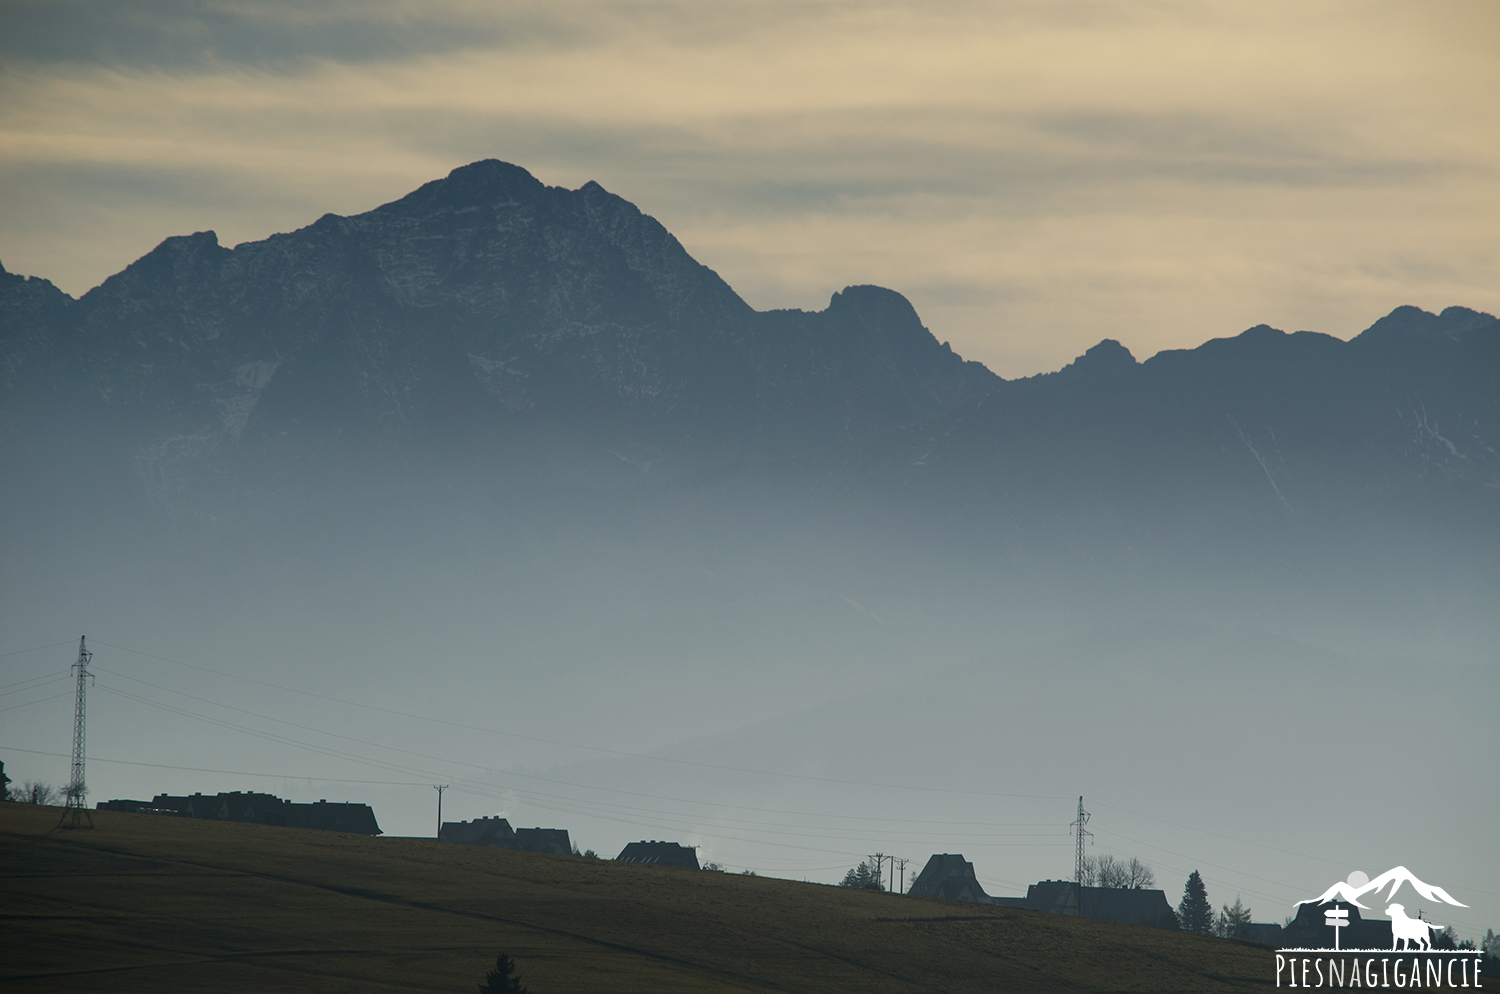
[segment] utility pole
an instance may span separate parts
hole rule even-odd
[[[1083,797],[1079,796],[1077,819],[1069,825],[1075,829],[1076,841],[1075,870],[1075,882],[1079,890],[1080,901],[1082,896],[1082,889],[1086,868],[1086,858],[1084,852],[1085,838],[1092,838],[1093,833],[1086,831],[1085,827],[1090,817],[1083,807]]]
[[[904,858],[891,857],[893,864],[893,876],[896,871],[896,867],[899,866],[900,876],[900,882],[897,893],[904,894],[904,870],[908,860]]]
[[[65,789],[66,803],[63,820],[71,823],[66,827],[79,828],[83,820],[87,820],[87,827],[94,828],[91,816],[83,804],[87,792],[85,777],[85,739],[86,687],[94,678],[87,668],[93,654],[86,649],[86,636],[80,636],[79,656],[72,668],[76,673],[75,712],[72,759],[70,779]]]
[[[882,872],[883,862],[886,857],[881,853],[877,853],[867,857],[875,862],[875,884],[879,887],[882,882]]]
[[[432,786],[438,791],[437,814],[437,839],[441,839],[442,818],[441,814],[442,794],[450,786],[446,784]]]

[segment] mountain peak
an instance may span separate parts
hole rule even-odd
[[[1116,375],[1136,367],[1138,363],[1131,352],[1117,340],[1105,338],[1058,372],[1072,377],[1083,377],[1090,378]]]
[[[470,187],[487,187],[515,185],[540,188],[545,186],[523,167],[496,159],[479,160],[453,169],[444,180],[437,181],[451,186]]]
[[[424,213],[437,209],[533,200],[549,188],[522,167],[495,159],[484,159],[453,169],[445,178],[428,182],[404,197],[376,210],[406,213]]]
[[[920,320],[915,310],[906,297],[899,292],[875,285],[851,285],[831,295],[828,311],[836,312],[847,309],[864,316],[882,312],[900,323],[914,323],[920,325]]]
[[[1437,315],[1408,304],[1394,309],[1355,337],[1354,342],[1384,344],[1398,341],[1446,339],[1456,342],[1464,341],[1475,335],[1493,331],[1500,323],[1494,315],[1464,307],[1450,306]]]

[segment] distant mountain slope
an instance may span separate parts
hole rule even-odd
[[[22,472],[10,506],[41,500],[25,480],[58,478],[62,466],[88,464],[110,493],[129,488],[159,507],[224,524],[253,507],[302,506],[454,475],[485,486],[542,480],[584,489],[680,479],[722,495],[763,486],[888,502],[923,528],[1132,549],[1238,534],[1425,527],[1500,530],[1500,321],[1460,307],[1436,315],[1400,307],[1352,341],[1262,327],[1140,362],[1107,338],[1060,372],[1007,383],[939,343],[900,294],[873,286],[846,287],[823,312],[754,311],[656,221],[593,182],[573,191],[543,185],[522,168],[489,159],[460,168],[398,200],[352,218],[327,215],[304,229],[227,249],[209,231],[170,239],[75,302],[45,281],[0,274],[0,442]]]
[[[902,492],[920,491],[933,501],[965,502],[1008,524],[1049,522],[1082,533],[1106,527],[1133,533],[1139,543],[1171,531],[1192,534],[1256,524],[1368,526],[1371,513],[1387,518],[1415,515],[1406,524],[1423,528],[1422,516],[1458,515],[1469,524],[1477,513],[1494,528],[1500,504],[1500,322],[1491,316],[1453,307],[1438,316],[1403,307],[1350,342],[1308,332],[1289,334],[1263,326],[1189,350],[1166,351],[1138,364],[1116,343],[1107,341],[1061,372],[1018,381],[931,424],[909,430],[906,444],[874,449],[881,464],[870,472],[878,479],[899,479]]]
[[[7,387],[84,393],[116,416],[141,418],[157,441],[193,439],[195,453],[293,436],[449,439],[546,424],[576,426],[613,444],[679,445],[709,435],[712,444],[781,449],[867,433],[935,415],[993,389],[997,377],[938,344],[901,296],[875,287],[849,287],[823,313],[754,312],[714,272],[695,262],[660,224],[593,182],[576,191],[544,186],[520,167],[490,160],[463,167],[399,200],[353,218],[327,215],[305,229],[228,249],[210,231],[168,240],[75,303],[32,281],[10,286],[3,308]]]
[[[1047,767],[1034,792],[1076,799],[1086,772],[1111,766],[1116,797],[1151,791],[1173,749],[1195,762],[1237,750],[1284,829],[1313,809],[1284,799],[1330,783],[1289,714],[1312,700],[1398,703],[1408,727],[1363,710],[1398,743],[1439,722],[1447,730],[1418,780],[1453,797],[1408,805],[1412,819],[1471,808],[1463,758],[1496,754],[1474,706],[1487,701],[1500,617],[1500,322],[1472,311],[1398,309],[1352,341],[1264,327],[1140,361],[1107,340],[1058,373],[1005,382],[942,346],[898,293],[870,286],[842,289],[822,312],[754,312],[652,219],[598,187],[551,189],[514,166],[481,161],[376,210],[228,249],[209,232],[170,240],[77,301],[43,281],[0,273],[0,623],[13,650],[88,637],[262,681],[520,734],[500,744],[454,739],[434,754],[534,772],[559,762],[556,741],[640,751],[903,684],[975,659],[994,679],[940,679],[876,715],[846,710],[867,741],[815,720],[778,738],[819,763],[844,750],[872,764],[850,779],[889,781],[871,741],[973,787]],[[121,697],[102,710],[120,723],[96,737],[115,755],[168,766],[324,775],[261,739],[197,735],[171,715]],[[1180,823],[1200,797],[1223,797],[1225,818],[1246,804],[1247,782],[1203,768],[1171,779]],[[1123,626],[1146,619],[1274,636],[1133,645]],[[69,721],[39,707],[5,714],[13,743],[45,742]],[[1061,655],[1016,654],[1082,632],[1104,633],[1072,654],[1098,663],[1080,673]],[[821,811],[758,788],[725,801],[765,809]],[[1039,745],[1078,730],[1076,761],[1032,762]],[[328,713],[326,731],[370,742],[369,718]],[[251,682],[233,692],[245,712],[282,715],[284,704],[241,700],[272,689]],[[1457,852],[1473,848],[1457,830],[1404,836]],[[642,793],[681,798],[673,773],[639,785]],[[411,831],[428,831],[430,796],[409,801]],[[757,737],[733,765],[756,769],[771,740]],[[1359,740],[1340,761],[1386,770]],[[1254,740],[1224,716],[1253,704]],[[1277,638],[1320,648],[1288,655]],[[324,729],[322,708],[297,720]]]

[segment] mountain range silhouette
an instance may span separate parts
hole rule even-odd
[[[1367,907],[1357,899],[1367,894],[1378,893],[1389,885],[1391,891],[1382,898],[1387,902],[1391,901],[1403,884],[1408,884],[1423,898],[1459,907],[1469,907],[1450,896],[1443,888],[1424,883],[1403,866],[1398,866],[1370,880],[1362,886],[1354,887],[1346,881],[1339,881],[1318,897],[1297,902],[1293,907],[1305,904],[1320,904],[1335,901],[1347,902],[1362,908]]]
[[[66,561],[119,562],[132,589],[194,576],[194,596],[232,576],[247,592],[278,588],[290,576],[340,590],[355,562],[360,576],[414,576],[442,562],[443,604],[489,589],[514,638],[539,647],[584,624],[568,605],[584,575],[606,609],[588,620],[624,642],[591,641],[585,655],[694,660],[718,653],[710,631],[737,631],[746,657],[868,660],[976,651],[1016,625],[1104,624],[1176,612],[1196,620],[1319,631],[1334,623],[1358,642],[1433,644],[1417,619],[1483,643],[1500,583],[1500,321],[1471,309],[1398,307],[1352,340],[1264,326],[1139,359],[1102,327],[1099,343],[1059,372],[1007,381],[941,342],[898,291],[860,284],[832,292],[825,310],[754,310],[651,216],[592,181],[573,191],[547,185],[513,164],[486,159],[460,168],[387,205],[227,248],[209,231],[171,238],[76,300],[39,277],[0,275],[0,541],[16,578],[57,575]],[[908,600],[932,628],[903,649],[864,630]],[[657,646],[682,616],[703,619],[705,645]],[[1438,610],[1411,612],[1413,589]]]

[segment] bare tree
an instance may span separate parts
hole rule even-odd
[[[1087,858],[1085,862],[1084,884],[1090,886],[1113,888],[1121,886],[1120,880],[1123,876],[1123,863],[1111,854],[1106,853]]]
[[[60,792],[55,788],[45,783],[36,781],[25,781],[18,790],[11,790],[12,799],[20,802],[41,805],[54,805],[60,800]]]
[[[1151,868],[1133,856],[1127,862],[1108,853],[1086,859],[1083,885],[1112,888],[1141,889],[1153,886],[1155,882]]]
[[[1133,889],[1144,889],[1154,887],[1155,883],[1154,873],[1148,866],[1135,857],[1131,857],[1125,867],[1125,882],[1123,886]]]

